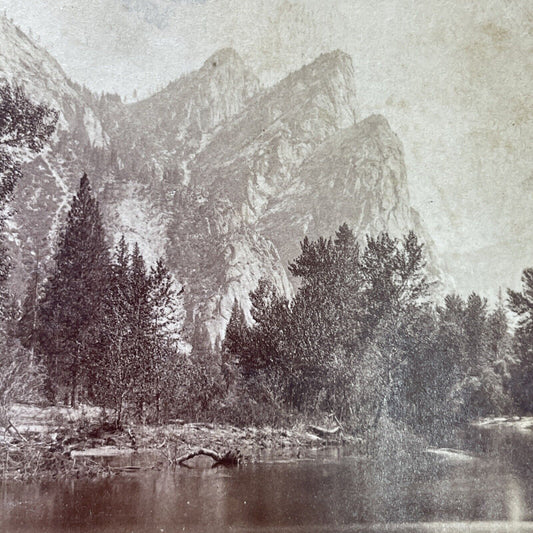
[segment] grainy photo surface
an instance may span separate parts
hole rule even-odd
[[[375,0],[0,0],[0,531],[8,533],[297,532],[524,532],[533,530],[533,6],[529,0],[439,1]]]

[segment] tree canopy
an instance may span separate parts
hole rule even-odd
[[[6,202],[10,199],[17,181],[22,174],[20,161],[25,152],[39,153],[54,132],[58,117],[58,113],[45,104],[33,102],[25,93],[22,87],[5,83],[0,85],[0,208],[4,207]]]

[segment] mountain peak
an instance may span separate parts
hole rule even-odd
[[[312,63],[316,63],[325,62],[323,63],[332,62],[338,62],[345,63],[353,68],[353,64],[352,57],[347,53],[339,49],[334,50],[329,52],[325,52],[319,55]]]
[[[293,173],[312,152],[318,146],[338,131],[354,125],[357,120],[357,107],[354,72],[350,56],[339,50],[320,56],[313,62],[290,74],[273,86],[263,91],[247,105],[243,112],[236,115],[233,120],[211,137],[191,166],[191,179],[193,183],[229,197],[248,222],[257,222],[273,197],[286,189],[292,182]]]
[[[228,48],[223,48],[217,51],[208,58],[204,63],[203,68],[216,68],[222,66],[226,64],[237,64],[244,67],[244,63],[242,59],[239,55],[233,48],[227,47]]]
[[[358,105],[357,104],[355,74],[351,56],[340,50],[335,50],[320,55],[312,62],[293,72],[277,85],[283,92],[292,92],[305,86],[305,92],[310,96],[314,95],[320,99],[325,98],[331,100],[333,113],[338,115],[335,119],[337,128],[343,129],[356,123]]]
[[[360,125],[368,129],[381,130],[392,132],[392,129],[389,122],[383,115],[379,114],[372,114],[367,117],[360,122]]]
[[[354,70],[352,57],[348,54],[338,49],[333,51],[323,53],[311,62],[302,67],[301,72],[324,72],[337,70],[346,73],[349,77],[354,77]]]

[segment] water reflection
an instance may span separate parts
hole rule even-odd
[[[87,532],[262,531],[533,531],[529,521],[533,519],[533,476],[528,463],[533,448],[530,436],[510,434],[500,429],[493,429],[481,436],[477,433],[466,436],[464,444],[470,443],[474,455],[464,455],[454,452],[407,454],[399,451],[383,450],[371,461],[355,457],[345,450],[333,450],[317,454],[316,458],[296,461],[268,461],[235,469],[211,469],[208,461],[203,468],[158,472],[152,471],[96,481],[78,480],[37,485],[10,485],[2,487],[0,506],[0,532]]]

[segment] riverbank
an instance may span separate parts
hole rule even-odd
[[[111,478],[76,481],[73,476],[44,483],[5,483],[0,505],[0,530],[20,533],[70,531],[82,533],[108,533],[112,531],[256,531],[448,531],[527,531],[533,517],[533,476],[530,465],[533,446],[533,432],[507,431],[510,418],[484,422],[482,432],[469,432],[448,443],[449,448],[427,448],[425,443],[412,437],[405,428],[392,429],[384,420],[383,433],[365,457],[351,447],[310,449],[302,448],[266,448],[254,465],[229,469],[211,469],[212,461],[208,458],[196,458],[191,461],[192,470],[183,468],[140,471],[133,468]],[[125,433],[123,443],[119,440],[115,448],[130,449],[130,455],[116,458],[124,464],[151,468],[157,460],[164,460],[160,449],[136,456]],[[212,434],[208,426],[186,427],[191,436]],[[147,437],[158,439],[172,429],[171,424],[154,433],[149,427]],[[391,441],[396,447],[388,448]]]
[[[229,425],[176,420],[169,424],[153,426],[149,425],[133,424],[118,429],[108,422],[104,412],[99,408],[84,406],[75,409],[64,407],[43,407],[19,404],[13,407],[11,415],[12,428],[0,436],[0,472],[4,479],[30,480],[56,478],[108,476],[131,470],[135,467],[118,466],[109,458],[136,455],[144,458],[142,468],[164,468],[177,465],[180,458],[200,448],[212,450],[222,455],[228,452],[238,452],[245,462],[253,462],[267,450],[284,457],[297,457],[306,449],[342,444],[359,445],[360,441],[340,431],[321,432],[321,428],[300,423],[290,428],[255,427],[241,428]]]

